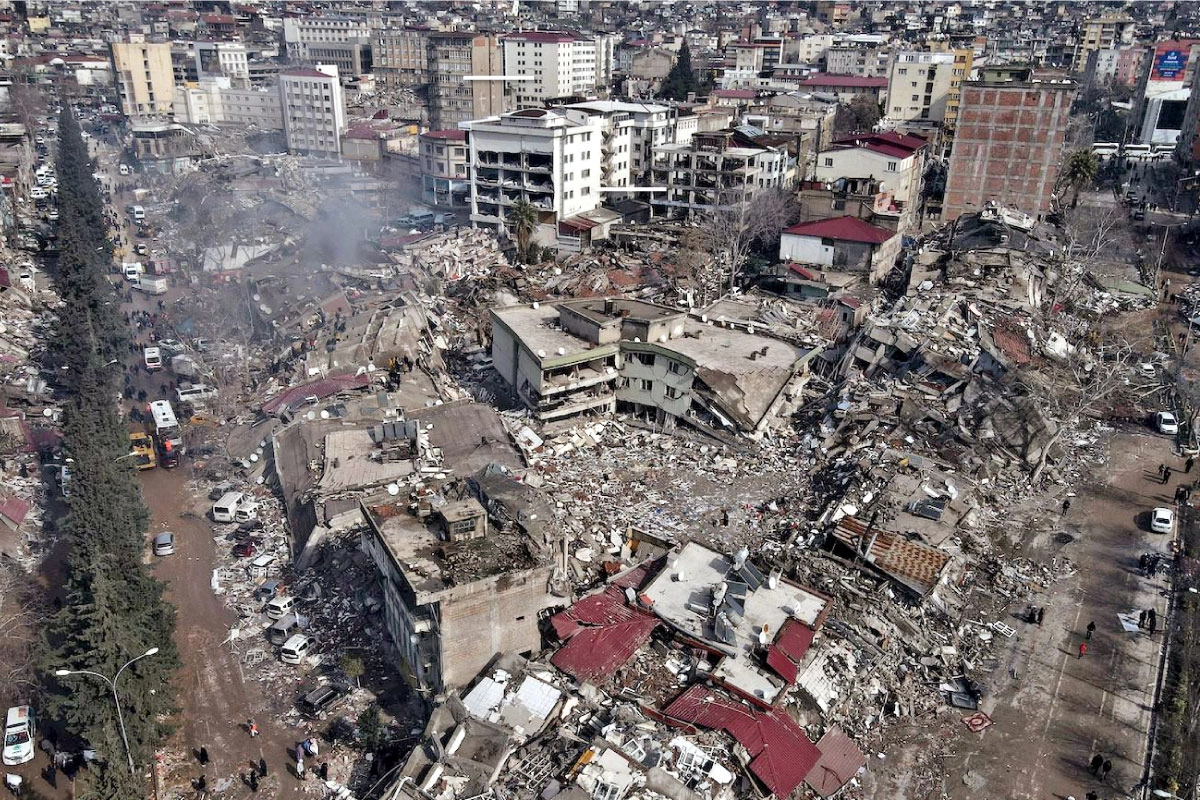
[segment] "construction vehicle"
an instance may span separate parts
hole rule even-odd
[[[157,465],[157,459],[155,446],[152,437],[145,432],[134,432],[129,435],[132,455],[138,470],[154,469]]]

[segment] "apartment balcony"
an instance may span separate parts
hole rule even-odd
[[[542,198],[531,201],[531,205],[539,210],[548,211],[554,211],[555,209],[553,201],[549,199]]]
[[[476,182],[482,185],[496,185],[499,181],[499,176],[497,170],[478,169],[476,172]]]
[[[571,368],[566,373],[543,373],[541,392],[541,397],[545,398],[562,393],[594,386],[603,383],[615,383],[618,376],[616,369],[612,367],[604,367],[597,369],[591,367]]]
[[[507,154],[500,160],[500,165],[506,170],[521,170],[522,168],[521,160],[520,156]]]
[[[514,205],[522,201],[522,196],[519,194],[501,193],[500,198],[500,203],[504,205]]]
[[[506,173],[499,183],[502,188],[519,188],[521,185],[521,181],[516,176]]]
[[[545,183],[529,181],[524,184],[524,188],[529,192],[543,194],[554,192],[554,185],[550,182]]]
[[[478,203],[498,204],[500,198],[496,195],[492,195],[480,193],[476,198]]]

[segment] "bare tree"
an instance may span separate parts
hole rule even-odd
[[[1098,214],[1099,209],[1087,207],[1071,212],[1064,230],[1063,248],[1061,254],[1061,273],[1058,280],[1051,289],[1052,297],[1051,307],[1068,304],[1080,296],[1085,275],[1100,262],[1120,260],[1120,234],[1124,229],[1124,213],[1120,207],[1111,207]]]
[[[1138,387],[1130,383],[1138,353],[1133,344],[1114,332],[1093,330],[1082,336],[1077,336],[1064,347],[1065,355],[1037,368],[1028,367],[1017,376],[1017,384],[1022,391],[1036,398],[1058,425],[1040,450],[1037,463],[1031,475],[1031,484],[1039,481],[1052,451],[1066,432],[1075,430],[1083,418],[1100,414],[1137,392]]]
[[[731,289],[754,246],[771,247],[778,243],[782,229],[798,218],[799,206],[793,193],[783,189],[768,189],[759,192],[749,199],[742,199],[704,214],[700,220],[706,249],[714,259],[716,268],[728,276]]]
[[[28,693],[36,685],[35,662],[37,656],[38,632],[44,625],[47,615],[38,598],[34,583],[10,562],[0,562],[0,699],[6,707],[28,698]]]

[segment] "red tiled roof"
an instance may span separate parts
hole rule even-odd
[[[766,664],[789,684],[794,684],[798,674],[798,668],[776,645],[772,645],[767,648]]]
[[[12,522],[13,526],[18,526],[23,522],[31,507],[29,503],[17,497],[11,497],[0,499],[0,516]]]
[[[721,89],[713,91],[713,95],[717,97],[735,99],[754,99],[757,95],[756,91],[748,89]]]
[[[626,605],[623,591],[621,587],[610,585],[602,592],[582,598],[569,608],[551,617],[552,626],[560,639],[568,639],[588,626],[598,626],[614,624],[627,621],[638,615],[636,610]]]
[[[466,131],[455,129],[446,129],[442,130],[428,131],[421,135],[426,138],[459,141],[465,141],[466,135]]]
[[[838,302],[852,309],[857,309],[861,307],[862,303],[860,299],[848,296],[837,297]]]
[[[817,86],[826,86],[852,88],[886,88],[888,82],[886,78],[865,77],[853,75],[843,75],[824,73],[817,73],[801,81],[800,85],[808,87]]]
[[[582,628],[550,659],[554,666],[578,680],[601,684],[613,676],[649,638],[658,623],[657,618],[638,613],[634,617],[626,621],[593,628]]]
[[[315,69],[300,67],[285,70],[280,73],[281,75],[299,77],[322,78],[329,79],[333,79],[332,76],[326,74]]]
[[[367,374],[338,376],[319,380],[291,388],[262,405],[262,411],[267,414],[273,414],[286,408],[293,409],[302,405],[310,395],[322,399],[346,390],[366,388],[371,382]]]
[[[861,147],[885,154],[903,158],[915,153],[928,145],[927,141],[920,137],[888,131],[883,133],[863,133],[840,137],[833,141],[834,146]]]
[[[819,281],[819,275],[813,271],[799,264],[793,263],[788,264],[789,271],[798,275],[805,280],[814,281]]]
[[[823,797],[830,797],[837,793],[866,763],[866,757],[853,741],[836,726],[832,726],[816,744],[821,756],[805,781],[811,788]]]
[[[895,232],[874,226],[856,217],[846,216],[840,218],[815,221],[797,224],[783,230],[783,234],[816,237],[873,244],[881,244],[894,236]]]
[[[783,626],[773,644],[794,663],[800,664],[811,645],[815,635],[814,631],[806,625],[795,620],[788,620]]]
[[[796,722],[781,709],[757,710],[715,694],[698,683],[687,690],[664,710],[664,714],[675,719],[709,728],[724,730],[746,749],[751,757],[749,768],[776,798],[786,798],[805,779],[819,759],[820,753]]]

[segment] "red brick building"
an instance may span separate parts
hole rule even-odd
[[[1077,88],[1074,83],[1066,81],[1036,82],[972,82],[963,84],[961,108],[951,156],[943,207],[943,219],[952,220],[964,213],[976,213],[992,200],[1035,216],[1042,216],[1051,210],[1051,199],[1062,157],[1069,110]]]

